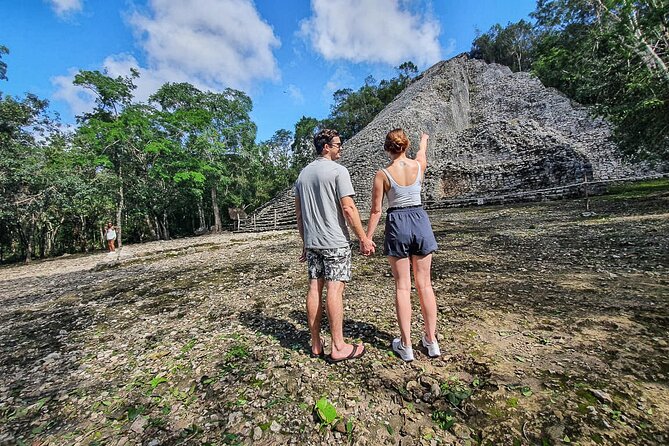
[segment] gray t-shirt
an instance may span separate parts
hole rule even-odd
[[[348,170],[339,164],[325,158],[319,157],[304,168],[301,172],[295,184],[294,193],[300,200],[302,215],[305,248],[318,249],[339,248],[349,246],[349,235],[348,230],[341,206],[340,198],[355,195]]]

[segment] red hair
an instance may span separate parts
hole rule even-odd
[[[384,149],[389,152],[398,154],[406,151],[410,144],[410,143],[405,133],[401,128],[397,128],[392,130],[387,134],[384,145]]]

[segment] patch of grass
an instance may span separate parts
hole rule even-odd
[[[608,188],[607,192],[608,198],[620,199],[639,198],[653,194],[663,192],[669,192],[669,179],[665,178],[660,179],[644,181],[615,185]]]
[[[505,412],[501,409],[497,407],[493,406],[492,406],[487,409],[488,411],[489,416],[494,419],[502,419],[506,416]]]
[[[589,405],[593,405],[593,406],[597,405],[598,401],[596,397],[588,390],[584,388],[579,388],[576,390],[576,394],[581,398],[585,400],[588,404]]]
[[[232,346],[226,353],[224,357],[225,362],[232,361],[240,359],[243,359],[248,357],[250,353],[247,346],[243,344],[239,343]]]
[[[181,349],[182,353],[186,353],[190,351],[195,345],[197,342],[197,340],[195,339],[190,339]]]

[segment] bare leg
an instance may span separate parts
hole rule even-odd
[[[411,287],[410,264],[409,258],[399,258],[390,256],[388,257],[392,270],[393,276],[395,280],[396,296],[396,310],[398,322],[400,328],[402,344],[407,347],[412,345],[410,331],[412,311],[410,297]]]
[[[306,302],[307,320],[311,336],[312,353],[317,354],[321,354],[321,341],[320,332],[323,309],[321,296],[324,284],[324,279],[320,278],[321,279],[309,279],[309,288]]]
[[[328,319],[330,326],[332,341],[332,350],[331,355],[332,359],[339,359],[347,357],[353,350],[354,345],[345,343],[343,335],[343,294],[345,286],[345,282],[335,281],[326,281],[327,299],[327,304]],[[356,355],[364,350],[361,342]]]
[[[436,300],[431,281],[431,266],[432,254],[425,256],[412,256],[412,262],[416,287],[420,300],[421,309],[425,325],[424,330],[428,342],[432,342],[436,340],[435,333],[436,333],[437,311]]]

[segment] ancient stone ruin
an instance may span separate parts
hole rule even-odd
[[[405,129],[411,141],[410,155],[416,152],[421,131],[429,132],[428,157],[429,166],[423,189],[423,199],[428,208],[464,203],[479,203],[524,197],[563,196],[583,188],[583,184],[637,175],[639,167],[624,163],[616,154],[609,124],[603,120],[592,116],[587,109],[571,101],[557,90],[545,87],[529,73],[512,73],[508,67],[460,56],[437,63],[418,77],[365,128],[344,144],[340,162],[349,169],[356,191],[356,202],[364,219],[370,206],[372,180],[377,169],[387,164],[388,158],[383,150],[384,137],[389,130],[399,127]],[[293,199],[289,190],[276,197],[251,216],[242,227],[248,230],[268,230],[295,226]]]

